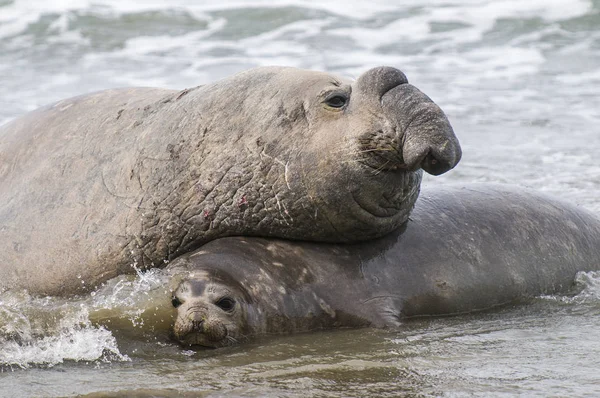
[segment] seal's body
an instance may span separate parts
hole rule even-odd
[[[142,88],[110,90],[65,100],[25,115],[0,128],[0,289],[23,288],[37,294],[68,294],[89,290],[111,277],[138,269],[164,266],[165,262],[218,237],[233,235],[267,236],[320,241],[351,242],[382,236],[405,222],[418,194],[422,169],[437,175],[452,168],[460,158],[460,147],[443,112],[394,68],[382,67],[369,70],[352,83],[325,73],[286,68],[269,67],[250,70],[212,84],[182,91]]]
[[[175,291],[174,300],[178,315],[174,330],[175,337],[183,343],[217,346],[257,334],[295,332],[337,327],[373,326],[378,327],[397,326],[405,317],[473,312],[544,294],[565,293],[571,288],[577,271],[600,270],[600,220],[591,213],[540,194],[500,185],[476,184],[465,187],[444,187],[423,191],[406,227],[378,240],[352,245],[315,243],[236,237],[214,240],[195,253],[181,257],[169,266],[176,270],[189,272]]]

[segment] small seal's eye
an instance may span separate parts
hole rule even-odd
[[[183,303],[175,296],[174,295],[171,302],[174,308],[177,308]]]
[[[218,307],[227,312],[229,312],[233,310],[235,305],[235,301],[232,299],[228,297],[224,297],[219,300],[214,304],[218,306]]]
[[[325,100],[325,104],[333,108],[339,109],[345,106],[348,100],[349,99],[345,96],[340,94],[337,94],[330,97]]]

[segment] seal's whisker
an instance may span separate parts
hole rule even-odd
[[[381,173],[384,169],[391,161],[392,160],[387,160],[384,164],[379,167],[377,171],[376,169],[375,175],[377,175]]]
[[[226,336],[226,339],[230,342],[234,344],[239,344],[239,341],[233,337],[231,336]]]
[[[360,159],[350,159],[346,160],[340,161],[341,164],[358,163],[360,163],[364,160]]]
[[[363,149],[359,150],[358,153],[362,153],[373,152],[377,151],[378,152],[389,152],[396,151],[396,149],[392,147],[374,147],[376,148],[371,148]]]
[[[358,148],[355,146],[351,146],[353,147],[348,147],[340,148],[334,151],[332,151],[332,153],[339,154],[346,154],[351,155],[359,153],[366,152],[376,151],[379,149],[377,148],[370,148],[364,149]]]
[[[386,162],[380,166],[375,169],[374,167],[370,166],[372,172],[375,176],[381,173],[385,168],[389,163],[390,165],[391,160],[386,160]],[[355,159],[351,160],[344,161],[341,163],[357,163],[364,164],[364,160],[360,159]]]
[[[339,149],[331,152],[338,154],[343,153],[351,154],[349,155],[356,154],[360,154],[372,152],[394,152],[394,151],[398,152],[396,148],[392,147],[376,147],[372,148],[361,149],[351,148],[347,148]]]

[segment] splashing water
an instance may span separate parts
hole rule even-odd
[[[0,297],[0,369],[26,368],[34,365],[53,366],[66,360],[77,361],[128,361],[128,357],[120,353],[115,339],[109,331],[103,327],[92,325],[89,319],[89,310],[85,305],[49,298],[34,298],[23,292],[5,292]]]
[[[88,296],[66,299],[52,297],[34,298],[24,291],[11,291],[0,294],[0,367],[12,367],[26,368],[33,365],[53,366],[66,361],[86,362],[105,361],[130,361],[129,357],[121,353],[111,329],[132,331],[138,329],[138,334],[168,332],[172,321],[172,311],[170,304],[169,275],[159,270],[152,270],[134,275],[121,276],[109,281],[99,289]]]

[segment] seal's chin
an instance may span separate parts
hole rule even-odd
[[[422,175],[421,171],[412,172],[399,169],[392,169],[381,172],[379,175],[372,177],[370,187],[364,187],[351,192],[353,200],[363,212],[378,219],[393,219],[395,223],[401,224],[407,220],[409,214],[412,210],[418,197]],[[373,195],[373,192],[379,192],[379,195]]]
[[[186,336],[182,339],[178,339],[180,344],[184,346],[193,347],[211,348],[213,349],[223,347],[230,345],[228,344],[226,339],[219,341],[212,341],[208,339],[205,335],[198,333],[193,333],[193,334]]]

